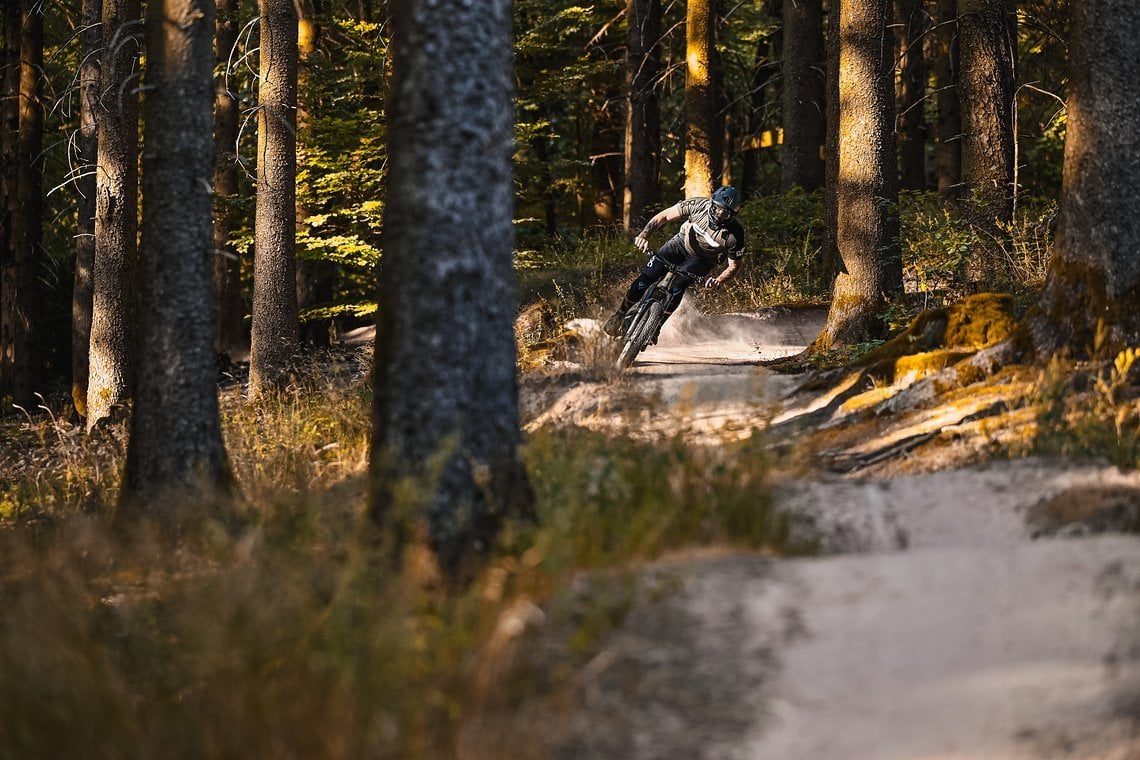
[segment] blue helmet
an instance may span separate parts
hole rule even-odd
[[[742,199],[738,190],[731,186],[723,186],[714,191],[711,201],[710,216],[717,226],[722,225],[733,218],[739,210],[742,204]]]

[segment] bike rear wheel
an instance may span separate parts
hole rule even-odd
[[[662,302],[653,300],[644,308],[640,309],[631,322],[626,335],[626,340],[616,362],[617,369],[623,370],[629,367],[637,356],[646,346],[651,338],[663,312]]]

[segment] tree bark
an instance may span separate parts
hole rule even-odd
[[[840,4],[839,147],[837,235],[844,271],[837,279],[827,323],[816,345],[824,349],[880,338],[885,330],[881,318],[886,298],[898,296],[903,292],[897,226],[897,169],[894,139],[894,61],[889,26],[891,18],[891,0],[843,0]]]
[[[3,208],[0,212],[0,315],[0,392],[10,393],[13,367],[12,344],[12,328],[15,299],[14,268],[18,235],[16,228],[19,212],[19,192],[18,171],[20,65],[21,1],[16,1],[4,4],[3,99],[0,103],[0,147],[3,159],[0,163],[0,188],[2,192]]]
[[[296,291],[296,119],[298,18],[293,0],[260,0],[261,35],[259,100],[258,171],[255,218],[255,245],[250,374],[251,398],[264,391],[283,387],[288,382],[298,346],[298,313]]]
[[[938,115],[938,190],[943,198],[951,199],[960,195],[962,179],[962,132],[958,88],[959,51],[957,13],[957,0],[937,0],[937,44],[938,54],[936,58],[935,73],[938,89],[937,101]]]
[[[93,273],[95,254],[95,235],[98,151],[96,116],[98,108],[100,76],[99,53],[102,46],[101,20],[103,0],[83,0],[82,56],[79,72],[80,120],[77,144],[80,175],[76,181],[77,197],[77,223],[76,252],[72,299],[72,402],[80,416],[86,417],[93,292]]]
[[[625,191],[623,207],[623,228],[627,231],[640,227],[646,220],[646,211],[658,202],[658,184],[660,169],[660,132],[658,100],[655,89],[660,68],[660,0],[627,0],[628,31],[627,42],[625,157]]]
[[[927,79],[923,40],[929,26],[923,0],[896,0],[896,12],[898,19],[898,36],[901,50],[900,65],[898,136],[899,143],[900,185],[902,189],[921,191],[926,189],[926,145],[927,131],[925,113],[925,103]]]
[[[838,239],[839,173],[839,136],[840,102],[839,76],[840,70],[840,15],[839,0],[830,0],[827,15],[827,31],[826,124],[824,205],[824,237],[821,253],[822,258],[820,271],[824,283],[833,291],[835,280],[842,268]]]
[[[425,521],[427,537],[443,570],[454,583],[465,579],[474,561],[492,544],[504,517],[530,514],[532,495],[519,455],[520,438],[513,324],[516,310],[513,252],[511,7],[509,0],[481,0],[432,4],[394,0],[394,43],[388,184],[376,343],[374,429],[371,468],[371,515],[382,527],[398,528],[403,517]],[[423,230],[431,230],[429,247]]]
[[[246,310],[241,288],[242,261],[232,242],[238,221],[230,204],[239,191],[239,179],[236,158],[236,145],[239,129],[239,103],[236,94],[229,90],[226,68],[237,40],[237,22],[238,0],[216,0],[215,50],[216,68],[214,98],[214,144],[216,163],[214,174],[215,206],[213,229],[213,274],[216,297],[215,351],[232,359],[248,354],[249,342],[244,320]]]
[[[214,0],[149,0],[147,22],[147,86],[142,187],[144,200],[139,261],[140,304],[146,318],[140,325],[139,366],[124,484],[124,512],[144,510],[168,522],[181,523],[184,508],[200,509],[202,498],[209,499],[230,482],[218,408],[212,313],[212,277],[213,75]]]
[[[825,92],[822,0],[786,0],[783,4],[784,43],[783,70],[783,112],[784,138],[781,153],[781,190],[786,192],[796,186],[812,192],[824,182],[824,162],[821,156],[821,148],[825,139]]]
[[[20,40],[19,123],[17,149],[17,208],[14,229],[14,250],[10,275],[13,288],[10,317],[10,350],[12,373],[9,388],[15,403],[27,406],[32,404],[40,379],[40,352],[35,333],[39,325],[39,269],[42,258],[43,174],[43,22],[42,7],[30,3],[23,11]]]
[[[138,89],[140,84],[137,61],[141,37],[139,0],[103,0],[101,76],[99,110],[97,117],[98,161],[92,319],[90,342],[90,369],[87,399],[87,425],[88,431],[131,396],[134,367],[136,303],[138,161]]]
[[[684,103],[686,126],[685,157],[685,197],[705,197],[711,195],[718,166],[714,156],[719,132],[717,127],[715,77],[713,69],[714,49],[715,0],[690,0],[687,5],[686,22],[686,69]]]
[[[1122,348],[1140,346],[1140,255],[1140,197],[1136,192],[1136,179],[1140,174],[1140,101],[1135,94],[1140,75],[1140,7],[1130,0],[1085,0],[1072,6],[1071,53],[1063,184],[1057,234],[1050,269],[1041,299],[1027,320],[1035,348],[1043,358],[1063,348],[1078,357],[1092,355],[1111,356]]]
[[[959,94],[963,132],[962,155],[962,171],[975,223],[984,229],[998,233],[996,222],[1009,222],[1012,212],[1014,168],[1014,130],[1013,126],[1015,41],[1011,35],[1008,3],[1004,0],[958,0],[960,45],[960,71]]]

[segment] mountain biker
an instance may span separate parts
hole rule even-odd
[[[625,315],[652,284],[660,280],[667,270],[660,260],[665,260],[700,279],[705,277],[717,263],[726,263],[726,267],[719,276],[705,280],[705,287],[715,288],[734,277],[744,251],[745,235],[742,226],[735,218],[743,202],[738,190],[731,186],[722,186],[715,191],[711,198],[693,198],[682,200],[652,217],[633,241],[642,253],[650,253],[649,236],[669,222],[684,219],[679,231],[659,248],[649,260],[637,279],[632,282],[616,312],[605,323],[603,329],[609,336],[618,337],[623,333]],[[670,316],[680,303],[690,280],[677,277],[670,288],[661,325]],[[654,334],[649,342],[656,343],[658,335]]]

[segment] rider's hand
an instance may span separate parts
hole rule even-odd
[[[721,286],[721,282],[714,277],[709,277],[705,283],[705,287],[709,289],[715,289]]]
[[[648,254],[650,251],[650,246],[648,241],[645,236],[639,234],[639,235],[634,238],[634,245],[644,254]]]

